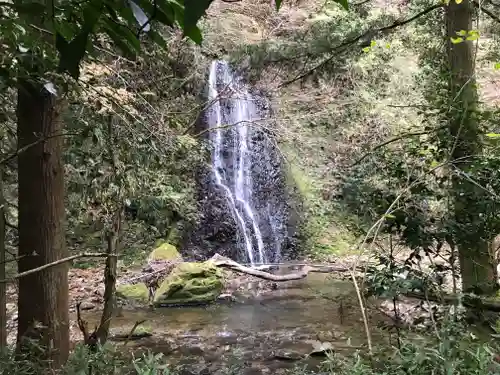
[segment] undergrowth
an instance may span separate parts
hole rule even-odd
[[[319,369],[312,369],[304,363],[299,362],[293,369],[287,370],[286,374],[293,375],[319,374],[328,375],[450,375],[489,375],[500,374],[500,365],[497,361],[499,347],[498,342],[478,338],[470,329],[464,327],[461,323],[450,320],[431,335],[402,338],[396,347],[379,346],[371,357],[359,351],[348,355],[341,355],[337,353],[329,352]],[[93,351],[82,345],[77,345],[65,367],[61,370],[60,375],[88,375],[92,374],[107,375],[123,374],[138,375],[177,375],[189,370],[184,367],[169,365],[169,358],[162,354],[149,351],[138,354],[127,354],[112,345],[106,345]],[[0,355],[0,374],[18,375],[39,374],[42,368],[28,357],[15,361],[12,351]],[[209,366],[216,374],[227,375],[241,375],[249,365],[237,350],[223,356],[216,366]]]

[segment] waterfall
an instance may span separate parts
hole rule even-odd
[[[261,135],[262,131],[252,123],[260,118],[258,100],[232,71],[228,63],[223,61],[215,61],[211,64],[208,82],[208,108],[206,112],[207,125],[210,129],[209,138],[212,148],[212,182],[223,196],[228,209],[226,214],[231,216],[236,225],[237,245],[244,254],[244,259],[252,264],[279,260],[280,255],[285,236],[286,226],[283,222],[284,217],[284,208],[272,201],[272,190],[280,184],[277,175],[275,158],[271,155],[274,151],[268,141]]]

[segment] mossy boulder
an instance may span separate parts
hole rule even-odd
[[[154,302],[154,306],[162,306],[195,305],[211,303],[215,301],[222,291],[223,287],[223,275],[221,271],[209,261],[201,263],[191,262],[186,262],[178,264],[172,271],[169,276],[165,279],[155,293]]]
[[[182,258],[179,252],[176,247],[168,243],[163,243],[153,250],[149,256],[149,261],[166,261],[181,260]]]
[[[142,302],[148,302],[149,298],[149,292],[147,286],[143,283],[138,283],[136,284],[126,284],[118,285],[116,289],[116,296],[123,299],[131,301]]]

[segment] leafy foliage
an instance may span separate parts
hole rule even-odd
[[[75,80],[80,75],[80,64],[86,55],[95,51],[96,46],[102,45],[102,33],[127,56],[132,57],[137,55],[141,49],[140,35],[144,33],[160,45],[165,45],[163,38],[155,29],[156,24],[172,27],[176,26],[181,28],[187,36],[197,43],[201,43],[201,33],[197,26],[198,20],[203,16],[212,1],[192,1],[160,0],[151,1],[141,0],[137,4],[131,0],[91,0],[80,2],[69,2],[53,3],[49,2],[13,3],[1,3],[1,10],[3,15],[0,27],[6,34],[9,43],[3,60],[4,70],[8,73],[14,62],[20,60],[25,68],[50,63],[51,57],[56,64],[58,73],[68,72]]]

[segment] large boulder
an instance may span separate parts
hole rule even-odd
[[[129,301],[139,302],[143,302],[147,303],[149,299],[149,291],[147,287],[144,283],[139,283],[135,284],[126,284],[118,285],[116,289],[116,297]]]
[[[157,290],[154,297],[154,305],[163,307],[183,305],[195,305],[211,303],[215,301],[222,291],[223,287],[223,274],[211,261],[201,263],[193,262],[186,262],[178,264],[160,286]]]
[[[178,261],[182,259],[180,254],[176,247],[168,243],[163,243],[153,250],[149,256],[149,261]]]

